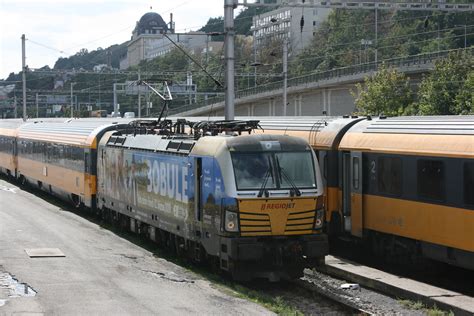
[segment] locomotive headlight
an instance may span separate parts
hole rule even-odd
[[[226,211],[225,214],[225,219],[224,226],[226,231],[229,232],[238,232],[239,230],[238,221],[238,217],[237,213]]]
[[[314,229],[321,229],[323,227],[324,221],[324,209],[318,209],[320,210],[316,210],[316,216],[314,225]]]

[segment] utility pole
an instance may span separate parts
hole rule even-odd
[[[36,106],[36,118],[40,117],[39,116],[39,96],[37,92],[36,94],[35,102]]]
[[[17,116],[17,98],[15,94],[14,99],[14,117],[16,120]]]
[[[438,20],[437,25],[437,48],[439,54],[440,48],[440,24]]]
[[[138,112],[137,114],[138,118],[141,118],[141,85],[139,84],[137,85],[138,91]],[[138,81],[140,84],[141,77],[140,70],[138,73]]]
[[[113,117],[117,117],[118,115],[117,97],[116,87],[116,83],[113,83],[113,106],[114,110],[112,118]]]
[[[146,117],[149,117],[150,113],[150,98],[149,89],[147,86],[146,101]]]
[[[466,50],[467,46],[467,26],[468,25],[464,24],[464,47]]]
[[[233,0],[225,0],[224,9],[224,24],[225,40],[224,44],[225,48],[225,60],[226,64],[225,81],[226,88],[225,91],[225,120],[234,120],[234,107],[235,97],[234,74],[235,71],[234,66],[234,9],[237,5],[237,1]]]
[[[288,73],[287,69],[288,59],[288,38],[285,37],[283,45],[283,116],[287,116],[287,79]]]
[[[27,117],[26,110],[26,64],[25,45],[25,34],[22,34],[21,38],[22,42],[22,80],[23,100],[23,121],[26,121]]]
[[[375,44],[374,42],[375,50],[375,66],[377,70],[378,66],[377,68],[378,60],[378,11],[376,7],[375,10]]]
[[[73,86],[77,83],[71,82],[70,91],[70,106],[71,114],[71,118],[74,118],[73,113],[74,113],[74,109],[73,94]]]
[[[463,24],[465,25],[455,25],[455,27],[463,27],[464,29],[464,48],[467,48],[467,24]]]
[[[253,36],[253,47],[254,61],[253,66],[254,64],[254,88],[256,88],[257,84],[257,57],[256,40],[256,36]]]

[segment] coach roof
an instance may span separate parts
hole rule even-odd
[[[370,121],[364,121],[357,124],[349,130],[343,138],[340,145],[340,150],[352,150],[369,151],[415,155],[458,157],[474,158],[474,116],[432,116],[430,117],[401,117],[384,119],[380,118]]]
[[[41,122],[33,124],[26,124],[21,126],[18,130],[18,137],[21,139],[26,139],[50,142],[67,144],[84,147],[89,147],[96,148],[97,144],[97,139],[95,138],[108,130],[116,129],[119,126],[125,126],[127,125],[115,122],[93,121],[86,121],[74,120],[67,122]]]

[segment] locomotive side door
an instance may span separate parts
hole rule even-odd
[[[202,217],[202,158],[195,158],[194,171],[195,178],[194,179],[194,185],[195,189],[194,196],[194,202],[195,220],[197,221],[201,221]]]
[[[358,237],[362,237],[363,229],[363,187],[362,178],[363,180],[362,171],[362,152],[355,151],[351,153],[350,162],[351,160],[350,187],[350,197],[351,219],[351,234]]]

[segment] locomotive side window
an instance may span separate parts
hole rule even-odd
[[[402,162],[400,158],[396,157],[382,157],[378,158],[377,175],[377,186],[379,193],[382,193],[399,196],[402,194]]]
[[[444,165],[442,161],[426,160],[419,160],[417,164],[417,181],[418,179],[417,187],[418,195],[423,198],[440,201],[445,201],[445,186]]]
[[[465,162],[464,165],[464,202],[465,204],[474,206],[474,162]]]

